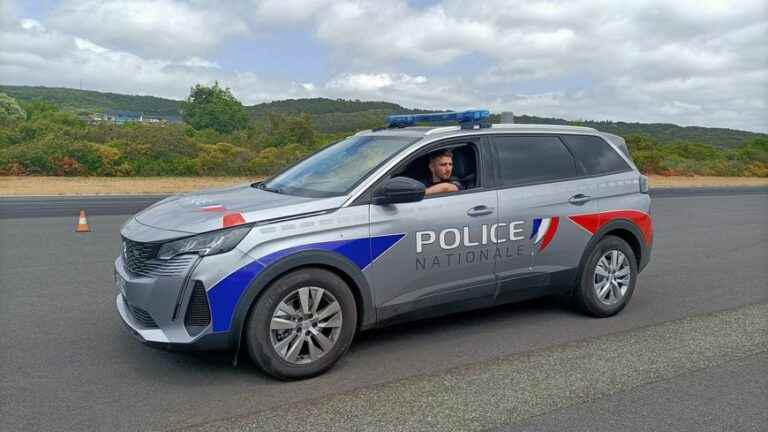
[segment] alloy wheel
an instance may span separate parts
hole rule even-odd
[[[628,290],[631,279],[631,267],[629,261],[624,253],[616,249],[606,251],[598,261],[594,272],[593,285],[598,300],[602,303],[608,305],[614,305],[622,301]]]
[[[279,302],[272,315],[269,328],[270,338],[273,348],[283,360],[295,364],[305,364],[314,362],[325,355],[335,346],[340,334],[343,321],[342,311],[339,303],[332,293],[322,288],[310,286],[299,288],[291,292]]]

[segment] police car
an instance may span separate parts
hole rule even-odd
[[[634,292],[638,275],[649,261],[653,237],[647,179],[638,172],[621,137],[582,127],[551,125],[489,124],[489,111],[473,111],[388,117],[388,127],[361,132],[326,148],[263,182],[169,197],[135,215],[121,228],[122,252],[115,262],[118,312],[130,331],[144,343],[162,347],[245,350],[263,370],[281,379],[307,378],[328,370],[348,349],[356,332],[386,324],[554,294],[569,294],[578,308],[595,317],[607,317],[622,311]],[[450,178],[435,176],[432,164],[436,153],[441,156]],[[457,185],[442,193],[426,193],[431,182]],[[433,121],[444,125],[427,127]]]

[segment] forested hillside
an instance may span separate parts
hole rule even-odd
[[[514,117],[517,123],[551,124],[562,124],[581,125],[622,136],[640,134],[648,136],[662,143],[671,143],[677,141],[690,141],[725,148],[735,147],[750,139],[761,137],[768,137],[768,135],[725,128],[711,128],[695,126],[684,127],[666,123],[642,123],[599,121],[587,121],[571,122],[561,119],[522,115]]]
[[[349,133],[364,129],[381,127],[387,115],[426,112],[425,110],[406,108],[394,103],[383,102],[318,98],[278,100],[277,101],[244,107],[255,123],[263,123],[267,112],[291,116],[307,114],[313,127],[323,133]],[[123,110],[176,118],[180,116],[181,101],[148,96],[136,96],[63,88],[12,86],[0,86],[0,91],[22,102],[43,101],[53,104],[64,110],[80,114],[110,110]],[[722,128],[686,127],[661,123],[639,123],[600,121],[588,121],[572,122],[562,119],[531,116],[520,113],[514,120],[518,123],[575,124],[587,126],[622,136],[644,135],[662,144],[670,144],[676,141],[694,142],[724,148],[733,148],[749,140],[757,138],[768,138],[768,135]]]
[[[244,107],[228,90],[215,85],[211,87],[196,84],[187,100],[181,103],[183,122],[166,124],[87,122],[74,113],[55,104],[35,99],[19,101],[0,92],[0,175],[115,176],[179,176],[204,175],[267,176],[349,134],[351,130],[335,130],[340,125],[357,129],[381,125],[385,114],[393,112],[409,112],[396,105],[376,102],[336,101],[325,99],[294,100]],[[670,175],[768,176],[768,137],[758,135],[730,148],[716,147],[697,139],[660,141],[649,134],[624,134],[621,129],[611,129],[614,123],[596,125],[599,129],[617,132],[627,140],[632,157],[643,172]],[[135,99],[128,96],[65,91],[59,95],[65,108],[87,100],[90,104],[103,103],[113,98],[135,102],[134,109],[144,110],[157,100]],[[521,117],[521,121],[554,123],[559,120]],[[663,130],[665,125],[653,125],[650,131]],[[349,111],[355,106],[366,109],[362,111]]]
[[[6,86],[0,85],[0,93],[4,93],[22,102],[30,102],[39,101],[49,103],[57,106],[64,110],[73,112],[77,114],[86,114],[96,112],[100,113],[107,110],[141,112],[147,115],[152,115],[178,118],[181,101],[179,101],[151,96],[126,95],[113,93],[105,93],[94,91],[63,88],[16,86]]]

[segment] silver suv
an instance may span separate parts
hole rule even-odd
[[[540,125],[488,124],[487,110],[456,113],[389,117],[390,128],[360,132],[305,159],[263,182],[166,198],[138,214],[122,226],[122,254],[116,259],[117,309],[125,324],[141,341],[155,346],[245,350],[263,370],[281,379],[306,378],[326,371],[347,351],[356,332],[386,324],[555,294],[569,294],[578,308],[595,317],[607,317],[620,312],[631,298],[639,272],[648,264],[653,239],[647,179],[638,172],[621,137],[582,127]],[[450,156],[450,183],[462,186],[457,191],[425,195],[425,190],[435,178],[429,164],[435,152]],[[458,126],[428,127],[411,125],[436,120],[456,120]]]

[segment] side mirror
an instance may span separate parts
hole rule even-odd
[[[421,182],[407,177],[395,177],[387,180],[376,189],[373,194],[373,203],[379,205],[400,203],[415,202],[421,201],[424,197],[426,188]]]

